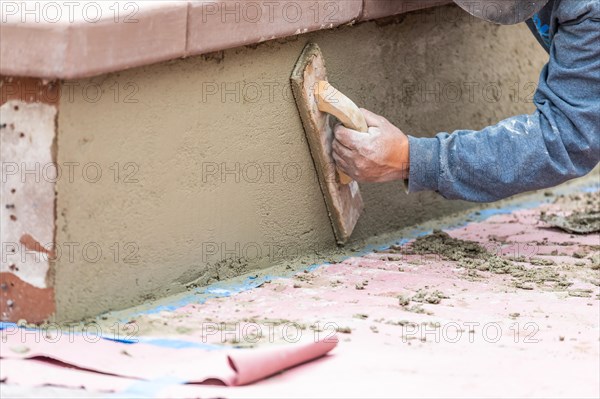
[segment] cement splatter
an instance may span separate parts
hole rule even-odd
[[[572,234],[588,234],[600,232],[600,197],[595,193],[586,193],[582,194],[574,194],[567,196],[561,196],[556,199],[555,203],[563,205],[567,205],[557,213],[549,214],[542,212],[540,216],[540,220],[552,226],[563,230]],[[569,211],[574,208],[576,210]]]
[[[564,276],[549,266],[554,265],[553,261],[537,258],[527,260],[532,266],[521,265],[490,252],[480,244],[476,242],[454,238],[440,230],[434,230],[432,234],[418,238],[406,249],[407,253],[424,255],[433,254],[438,256],[445,260],[455,261],[459,267],[467,269],[466,277],[473,279],[482,277],[478,272],[491,272],[491,273],[511,276],[515,287],[527,290],[534,289],[533,283],[538,286],[563,290],[573,284]]]
[[[575,212],[568,216],[554,215],[545,215],[541,217],[541,220],[554,227],[556,227],[573,234],[589,234],[597,232],[600,232],[600,212],[588,213],[581,213]]]

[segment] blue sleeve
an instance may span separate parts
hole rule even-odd
[[[557,27],[550,50],[550,59],[543,69],[534,99],[536,110],[533,114],[516,116],[479,131],[459,130],[452,134],[440,133],[435,138],[421,138],[409,137],[410,153],[409,192],[432,190],[449,199],[460,199],[477,202],[491,202],[522,192],[554,186],[566,181],[589,173],[600,161],[600,11],[598,6],[590,6],[585,15],[566,20]]]

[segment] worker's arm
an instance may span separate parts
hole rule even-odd
[[[600,161],[600,16],[593,15],[595,5],[584,17],[573,20],[563,20],[554,37],[550,53],[550,61],[543,69],[534,101],[537,109],[533,114],[513,117],[479,131],[465,130],[457,131],[452,134],[442,133],[433,138],[408,138],[410,169],[408,173],[409,191],[433,190],[450,199],[463,199],[473,201],[493,201],[521,192],[549,187],[586,174]],[[343,157],[351,175],[366,181],[382,181],[371,177],[369,171],[361,170],[358,164],[368,164],[363,158],[357,163]],[[347,137],[336,128],[336,142],[348,143]],[[382,132],[384,137],[395,137],[399,134],[391,130]],[[355,154],[369,152],[359,147]],[[400,146],[387,145],[383,150]],[[341,145],[334,143],[334,150]]]

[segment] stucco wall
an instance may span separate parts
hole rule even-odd
[[[304,45],[311,40],[319,44],[325,56],[330,80],[360,105],[384,115],[409,134],[420,136],[462,128],[479,128],[513,114],[529,112],[532,108],[527,98],[547,57],[524,26],[500,27],[470,19],[453,7],[445,7],[397,18],[331,30],[126,71],[85,80],[65,82],[69,95],[62,94],[58,125],[58,164],[72,167],[74,177],[57,182],[57,245],[68,248],[56,262],[55,284],[58,319],[80,318],[184,290],[187,283],[203,284],[253,268],[263,267],[298,253],[312,253],[335,246],[335,242],[298,113],[289,88],[289,75]],[[356,241],[467,207],[466,203],[445,201],[433,193],[406,196],[399,184],[361,185],[367,209],[355,232]]]

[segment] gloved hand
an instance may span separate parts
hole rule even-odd
[[[409,164],[409,144],[408,137],[400,130],[383,117],[361,108],[362,112],[369,127],[367,134],[348,129],[339,123],[334,129],[335,138],[333,142],[333,157],[338,167],[351,177],[359,182],[386,182],[408,178]]]

